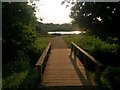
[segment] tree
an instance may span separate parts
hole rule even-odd
[[[120,19],[119,21],[120,17],[120,3],[114,2],[115,3],[107,2],[108,3],[102,2],[78,2],[72,7],[71,11],[71,15],[69,16],[73,19],[73,23],[77,23],[80,27],[80,28],[84,28],[89,29],[93,33],[98,36],[103,38],[110,37],[116,37],[120,38],[119,34],[120,34],[119,30],[120,26],[119,28]]]
[[[7,3],[9,2],[5,3],[7,2],[3,3],[2,4],[2,20],[3,40],[2,39],[3,47],[3,63],[5,63],[11,60],[15,60],[16,57],[21,54],[25,53],[25,50],[31,47],[32,46],[33,46],[35,39],[36,35],[34,29],[35,31],[36,18],[34,14],[34,12],[35,12],[33,7],[29,6],[28,4],[24,2],[24,3],[13,2]]]

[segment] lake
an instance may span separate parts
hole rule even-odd
[[[48,34],[55,34],[58,35],[56,34],[63,35],[67,35],[76,34],[87,33],[84,31],[56,31],[54,32],[48,32]]]

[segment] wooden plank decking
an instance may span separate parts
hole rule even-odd
[[[90,78],[88,73],[86,71],[83,65],[77,57],[75,62],[74,58],[73,60],[73,56],[74,55],[70,56],[70,49],[52,49],[50,53],[50,55],[48,59],[48,60],[44,73],[43,72],[42,82],[41,82],[43,86],[96,86],[96,84],[93,79]]]

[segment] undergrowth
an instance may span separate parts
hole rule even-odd
[[[120,86],[119,87],[120,79],[120,65],[119,61],[120,57],[120,47],[119,43],[109,43],[108,41],[104,41],[98,38],[99,37],[92,36],[85,34],[81,34],[79,35],[71,35],[64,37],[64,39],[67,43],[69,47],[71,46],[70,42],[73,42],[82,48],[86,51],[93,56],[103,64],[104,66],[102,70],[102,73],[99,84],[102,89],[103,90],[119,90]],[[88,67],[91,68],[93,67]]]
[[[34,45],[32,46],[34,47],[29,47],[28,49],[23,52],[19,52],[21,53],[17,56],[16,56],[14,61],[9,61],[5,64],[1,65],[3,66],[2,69],[3,69],[2,72],[3,73],[2,78],[2,88],[5,89],[9,89],[16,90],[18,88],[25,88],[29,90],[30,88],[34,88],[36,86],[37,78],[37,71],[35,69],[35,65],[43,51],[46,47],[47,46],[47,42],[45,41],[44,37],[38,37],[36,40]]]

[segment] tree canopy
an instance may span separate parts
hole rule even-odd
[[[94,33],[94,34],[103,38],[108,37],[115,37],[120,38],[119,23],[120,25],[120,3],[116,2],[78,2],[72,7],[70,16],[73,20],[73,22],[71,23],[75,24],[75,23],[79,25],[80,28],[84,28],[88,29]]]
[[[36,35],[34,31],[35,29],[36,18],[34,14],[34,8],[27,4],[28,3],[23,2],[17,3],[19,2],[9,2],[11,3],[6,2],[4,3],[2,3],[2,22],[3,38],[2,42],[3,44],[3,63],[9,61],[9,60],[13,60],[19,55],[23,53],[24,53],[25,50],[32,46],[33,46],[35,39]]]

